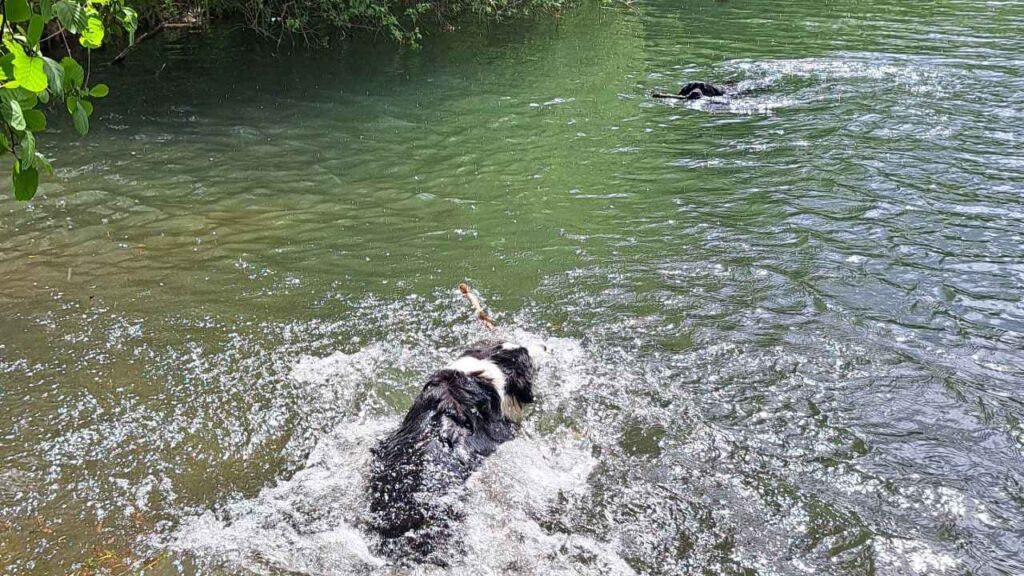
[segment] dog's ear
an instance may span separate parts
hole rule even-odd
[[[522,404],[532,403],[535,399],[533,392],[533,381],[536,375],[536,368],[528,351],[522,347],[502,348],[492,359],[502,370],[506,377],[506,393],[511,395]]]
[[[509,383],[511,384],[509,392],[522,404],[534,403],[535,399],[532,389],[532,379],[516,379]]]

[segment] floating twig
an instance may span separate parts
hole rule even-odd
[[[473,308],[477,318],[481,321],[486,328],[490,330],[496,327],[495,323],[485,310],[477,297],[467,283],[459,283],[458,288],[459,292],[469,301]]]

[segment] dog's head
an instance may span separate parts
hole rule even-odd
[[[537,373],[537,363],[547,350],[543,345],[525,347],[514,343],[498,341],[483,341],[475,344],[464,352],[462,356],[449,367],[463,372],[468,375],[486,380],[495,388],[502,400],[502,412],[511,419],[518,421],[521,414],[521,405],[534,402],[533,384]]]

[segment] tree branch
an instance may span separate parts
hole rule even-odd
[[[134,43],[126,47],[111,60],[111,64],[119,64],[146,39],[157,34],[167,27],[168,23],[162,21],[159,25],[136,38]]]

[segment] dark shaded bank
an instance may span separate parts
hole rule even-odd
[[[276,43],[322,45],[360,33],[385,37],[400,44],[417,45],[428,35],[453,31],[469,19],[496,21],[538,14],[559,18],[563,10],[579,5],[578,0],[439,0],[423,1],[387,0],[218,0],[197,7],[194,3],[178,1],[142,0],[134,4],[139,13],[143,32],[157,32],[169,27],[189,26],[203,28],[212,23],[239,23],[263,37]]]

